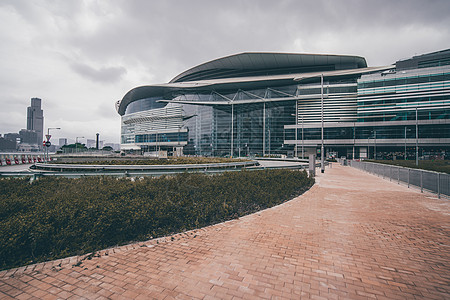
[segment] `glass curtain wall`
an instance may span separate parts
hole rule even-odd
[[[399,74],[393,73],[389,73],[385,75],[382,73],[364,76],[358,82],[358,122],[395,121],[416,120],[416,107],[418,108],[418,120],[450,119],[450,67],[440,67],[442,68],[413,70],[403,71]]]
[[[214,105],[212,100],[211,105],[184,105],[184,112],[187,117],[192,117],[185,123],[189,133],[188,144],[185,148],[185,153],[190,155],[217,156],[234,156],[277,155],[284,154],[293,147],[284,145],[285,136],[284,125],[295,123],[295,99],[287,101],[280,100],[291,95],[279,95],[274,92],[267,92],[267,89],[247,92],[239,91],[233,94],[227,94],[226,97],[233,100],[221,105]],[[270,95],[279,101],[271,101]],[[186,95],[186,99],[193,96]],[[248,100],[253,100],[249,104]]]

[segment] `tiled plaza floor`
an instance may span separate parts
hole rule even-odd
[[[240,219],[163,239],[102,251],[90,258],[71,258],[0,272],[0,298],[29,299],[203,299],[413,299],[418,298],[439,299],[450,298],[450,202],[396,184],[352,168],[335,165],[317,178],[318,183],[303,195],[284,204]]]

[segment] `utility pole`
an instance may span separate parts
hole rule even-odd
[[[324,173],[324,116],[323,89],[323,74],[321,74],[321,173]]]

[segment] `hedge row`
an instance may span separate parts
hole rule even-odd
[[[103,161],[87,160],[83,162],[76,162],[75,164],[103,165],[162,165],[185,164],[197,164],[220,163],[227,163],[249,161],[245,159],[222,158],[218,157],[210,157],[212,158],[204,157],[177,157],[179,158],[157,159],[144,159],[116,160],[112,159],[107,161]],[[64,157],[62,159],[63,161],[55,160],[51,163],[62,164],[73,164],[70,162],[64,162]]]
[[[27,179],[0,179],[0,269],[8,268],[75,255],[79,255],[114,246],[197,228],[237,217],[281,203],[307,190],[315,181],[303,171],[275,170],[230,172],[212,176],[188,173],[167,177],[152,178],[148,177],[132,180],[125,178],[101,177],[86,177],[77,179],[46,177],[30,183]]]

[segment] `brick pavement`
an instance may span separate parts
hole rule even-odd
[[[318,177],[316,185],[303,195],[279,206],[235,220],[209,227],[164,238],[101,251],[91,257],[74,257],[0,272],[0,299],[10,299],[234,299],[413,299],[418,298],[439,299],[450,298],[450,201],[418,192],[349,167],[334,166]]]

